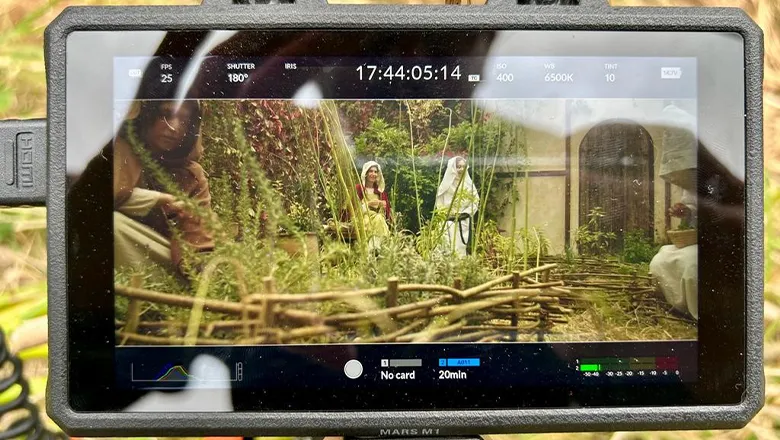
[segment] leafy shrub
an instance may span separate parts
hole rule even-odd
[[[616,238],[615,233],[601,231],[600,219],[605,215],[603,208],[599,207],[594,207],[587,215],[588,220],[587,224],[581,226],[577,229],[576,240],[579,252],[586,255],[605,256],[609,253],[610,248]]]
[[[641,231],[632,231],[625,234],[623,249],[621,257],[624,262],[629,263],[649,263],[658,251],[659,247]]]

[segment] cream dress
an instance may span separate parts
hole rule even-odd
[[[132,218],[138,218],[146,216],[157,205],[162,193],[156,191],[139,188],[134,188],[128,200],[114,212],[113,218],[114,226],[114,268],[141,267],[152,265],[172,266],[171,256],[170,241],[151,228]]]

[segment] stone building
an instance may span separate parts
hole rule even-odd
[[[623,233],[639,230],[658,243],[667,243],[665,231],[677,226],[675,220],[668,215],[669,208],[681,198],[682,189],[658,178],[665,129],[670,125],[664,119],[664,109],[672,103],[667,101],[642,99],[584,100],[551,99],[530,101],[496,101],[486,104],[503,117],[521,123],[528,167],[518,166],[517,160],[504,160],[502,166],[497,168],[497,182],[514,182],[520,200],[504,208],[499,227],[509,232],[514,218],[516,230],[521,230],[526,223],[525,198],[528,193],[528,228],[534,227],[543,232],[549,241],[551,254],[563,254],[567,244],[576,252],[576,230],[587,221],[587,215],[593,208],[601,207],[605,214],[601,221],[601,229],[618,235],[613,251],[621,250]],[[690,115],[696,115],[695,102],[675,101],[674,105]],[[674,121],[691,128],[691,137],[696,132],[692,117],[687,121]],[[525,178],[527,170],[528,179],[527,192]]]

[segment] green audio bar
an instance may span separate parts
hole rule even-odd
[[[580,371],[585,372],[610,371],[625,371],[656,370],[655,357],[642,357],[640,358],[600,358],[580,359]]]

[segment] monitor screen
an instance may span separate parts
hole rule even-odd
[[[232,395],[226,408],[217,397],[200,402],[203,410],[461,408],[482,407],[492,392],[494,406],[614,405],[634,401],[661,404],[701,401],[696,391],[717,359],[702,359],[702,345],[718,339],[717,314],[744,304],[744,285],[729,272],[701,270],[714,264],[736,271],[742,262],[725,262],[724,254],[742,245],[741,229],[724,226],[707,208],[714,182],[744,180],[744,121],[741,112],[717,107],[742,95],[739,66],[721,71],[736,81],[728,91],[712,87],[714,48],[741,57],[741,40],[730,34],[700,34],[698,48],[650,49],[648,34],[596,32],[250,32],[76,32],[69,37],[68,72],[87,69],[77,62],[100,40],[112,42],[99,54],[104,72],[69,76],[69,93],[98,86],[104,93],[68,102],[69,232],[74,236],[69,292],[94,291],[97,297],[74,301],[81,328],[110,343],[83,342],[97,361],[110,389],[128,398],[126,409],[144,410],[137,402],[159,390],[198,389],[210,396]],[[729,299],[703,305],[706,297]],[[704,136],[717,143],[702,148]],[[739,207],[741,192],[729,203]]]

